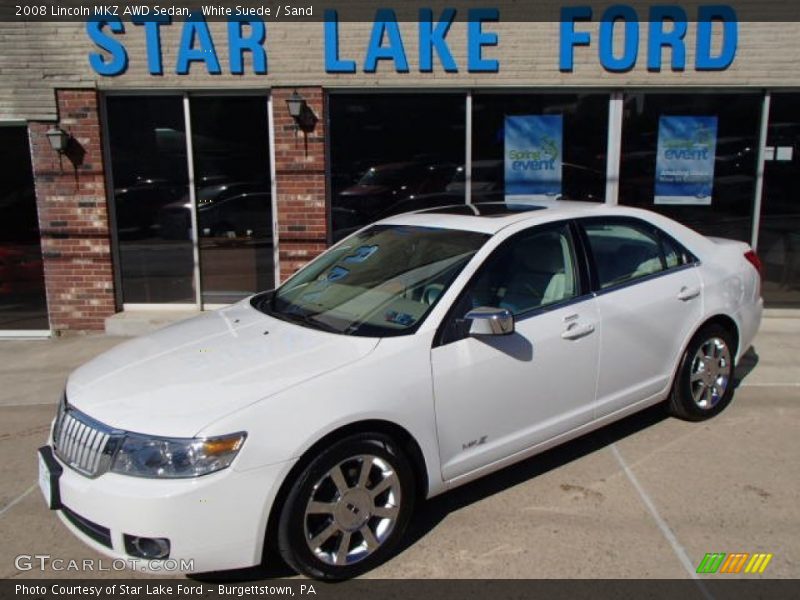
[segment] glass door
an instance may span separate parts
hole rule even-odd
[[[122,285],[122,299],[126,309],[168,305],[210,308],[233,303],[255,292],[269,289],[274,286],[273,231],[270,170],[268,100],[267,95],[171,95],[108,96],[106,104],[115,224]]]
[[[107,114],[116,227],[122,285],[123,304],[196,304],[192,231],[192,207],[189,194],[185,127],[182,96],[112,96],[107,99]]]
[[[0,126],[0,162],[3,166],[3,175],[0,179],[0,279],[0,335],[16,332],[27,334],[34,332],[46,333],[49,328],[36,202],[27,127],[23,126]]]
[[[272,288],[274,284],[271,186],[269,150],[268,101],[265,96],[199,96],[190,98],[192,138],[202,300],[204,307],[233,303],[255,292]]]
[[[797,198],[796,186],[800,176],[800,117],[797,109],[800,104],[800,93],[774,93],[771,100],[764,170],[764,183],[757,251],[764,265],[764,278],[763,293],[767,306],[774,308],[800,308],[800,203]]]

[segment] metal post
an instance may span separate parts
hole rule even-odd
[[[465,161],[464,166],[465,174],[465,203],[469,205],[472,204],[472,193],[471,189],[472,177],[472,91],[467,91],[465,107],[465,132],[466,137],[465,144]]]
[[[189,191],[189,196],[191,207],[191,236],[194,266],[195,302],[198,310],[203,310],[202,289],[199,246],[199,236],[197,210],[197,203],[195,183],[195,176],[193,160],[193,150],[190,105],[189,97],[187,93],[183,93],[183,98],[184,118],[187,159],[187,167]]]
[[[274,285],[277,288],[280,283],[279,240],[278,212],[275,143],[274,106],[272,92],[268,97],[269,161],[270,177],[270,187],[272,218],[273,256]]]
[[[766,91],[762,102],[761,123],[757,161],[756,179],[752,230],[751,241],[751,248],[757,249],[760,225],[761,215],[765,161],[771,103],[771,93]]]
[[[610,95],[609,103],[607,153],[607,165],[605,199],[606,204],[616,205],[619,201],[619,187],[621,152],[623,111],[624,105],[622,92],[615,92]]]

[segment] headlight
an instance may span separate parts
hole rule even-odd
[[[211,438],[160,438],[134,434],[126,434],[116,454],[112,468],[113,472],[133,476],[153,478],[185,478],[201,476],[227,468],[237,455],[246,437],[246,433],[241,432],[229,435]]]

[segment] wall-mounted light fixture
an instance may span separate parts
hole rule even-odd
[[[289,113],[293,119],[295,124],[295,133],[302,131],[305,136],[314,131],[318,119],[311,107],[307,103],[306,99],[295,90],[290,97],[286,100]]]
[[[45,132],[52,149],[62,155],[66,152],[71,135],[58,127],[54,127]]]
[[[286,101],[289,113],[299,127],[301,118],[307,108],[307,103],[304,97],[295,90],[292,94]]]

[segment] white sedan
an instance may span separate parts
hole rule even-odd
[[[48,445],[40,449],[40,483],[50,506],[80,539],[110,557],[141,560],[152,571],[167,565],[197,572],[259,565],[269,544],[297,571],[316,578],[343,579],[365,572],[390,556],[410,520],[416,500],[432,497],[659,402],[683,419],[702,420],[718,414],[732,401],[734,365],[750,345],[761,321],[760,261],[744,242],[707,238],[663,216],[636,209],[562,201],[545,203],[459,205],[392,217],[363,229],[324,253],[276,290],[122,344],[75,371],[69,378]]]

